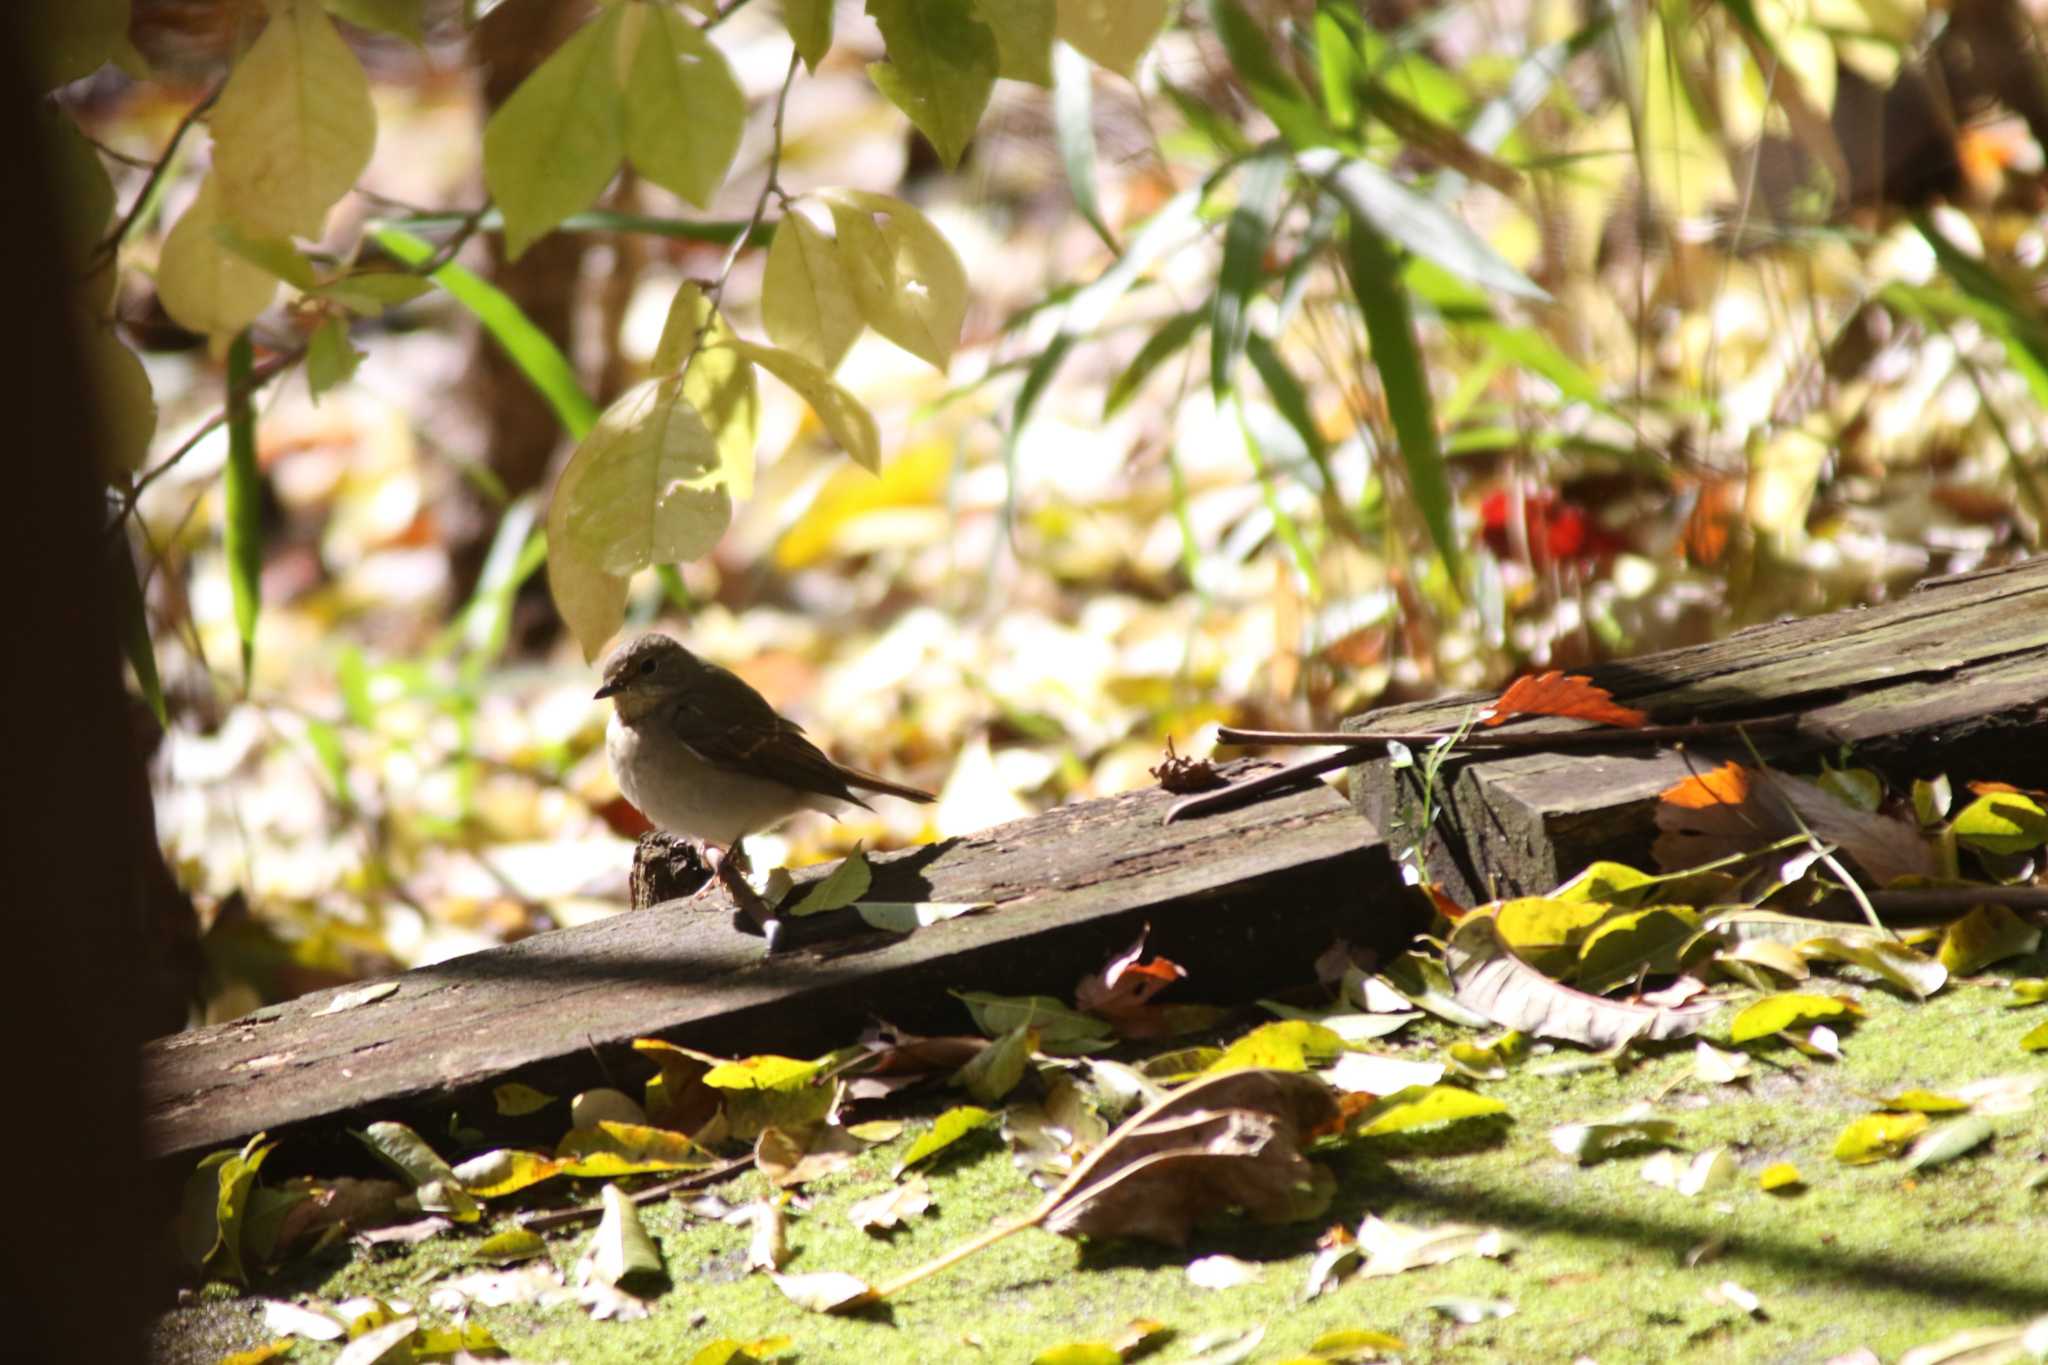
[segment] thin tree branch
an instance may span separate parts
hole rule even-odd
[[[116,226],[96,247],[85,273],[91,275],[116,253],[155,194],[185,136],[193,126],[217,101],[225,82],[217,84],[182,117],[127,212]]]

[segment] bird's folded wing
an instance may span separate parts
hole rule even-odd
[[[706,762],[728,770],[784,784],[798,790],[864,805],[848,786],[837,765],[804,735],[800,727],[780,716],[753,688],[731,672],[712,666],[706,668],[692,689],[676,701],[672,714],[675,735]]]

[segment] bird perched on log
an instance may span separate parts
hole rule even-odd
[[[759,919],[758,901],[737,874],[744,866],[740,840],[773,827],[804,809],[838,815],[851,806],[869,808],[861,793],[883,794],[919,803],[935,801],[933,794],[835,762],[738,675],[699,657],[665,634],[649,632],[624,643],[607,658],[596,698],[614,701],[614,713],[607,727],[607,757],[623,795],[658,828],[705,844],[708,861],[739,902]]]

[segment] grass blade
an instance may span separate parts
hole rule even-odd
[[[581,440],[596,422],[598,407],[583,390],[572,366],[548,336],[526,316],[510,296],[459,264],[450,261],[428,275],[477,318],[548,402],[573,438]],[[434,249],[428,242],[392,225],[372,226],[370,233],[387,252],[406,264],[416,266],[432,258]]]
[[[1228,221],[1211,324],[1211,389],[1220,407],[1234,387],[1235,372],[1249,331],[1249,305],[1266,280],[1265,260],[1286,189],[1291,163],[1283,149],[1272,147],[1252,158],[1246,165],[1240,187],[1239,200]]]
[[[1154,371],[1169,358],[1189,344],[1195,334],[1209,319],[1211,311],[1197,308],[1174,315],[1159,327],[1111,384],[1105,396],[1103,417],[1106,421],[1128,403]]]
[[[227,360],[227,422],[229,446],[225,477],[225,517],[224,540],[236,624],[241,646],[245,693],[252,675],[255,635],[260,607],[260,580],[262,561],[261,490],[257,461],[253,393],[253,347],[246,329],[230,345]]]
[[[1365,322],[1373,359],[1380,376],[1412,494],[1455,590],[1462,596],[1464,579],[1462,551],[1455,534],[1454,508],[1425,370],[1397,254],[1369,222],[1354,214],[1347,233],[1348,273]]]
[[[1122,251],[1101,213],[1096,184],[1096,146],[1092,115],[1092,67],[1086,58],[1064,42],[1055,42],[1053,53],[1054,94],[1053,105],[1055,136],[1067,181],[1077,209],[1113,254]]]
[[[111,560],[110,571],[116,595],[123,649],[144,697],[160,727],[168,728],[167,707],[155,658],[141,585],[137,575],[133,556],[125,536],[109,536]]]

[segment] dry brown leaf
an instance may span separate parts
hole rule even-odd
[[[1639,728],[1647,722],[1646,712],[1615,703],[1610,692],[1582,675],[1567,675],[1556,669],[1518,679],[1499,697],[1483,720],[1484,726],[1495,726],[1516,715],[1552,715],[1626,728]]]
[[[1662,793],[1654,816],[1660,833],[1652,855],[1663,869],[1672,871],[1755,849],[1805,830],[1851,858],[1866,875],[1882,885],[1904,876],[1932,876],[1938,871],[1931,847],[1915,826],[1883,814],[1858,810],[1813,783],[1768,770],[1761,772],[1731,761],[1708,773],[1688,778]]]
[[[1719,1008],[1719,1003],[1663,1006],[1606,999],[1565,987],[1514,955],[1502,941],[1491,917],[1475,916],[1462,923],[1449,942],[1446,958],[1456,984],[1455,1000],[1501,1025],[1529,1034],[1574,1042],[1602,1050],[1636,1038],[1659,1040],[1690,1035]]]
[[[1317,1215],[1327,1204],[1333,1183],[1326,1169],[1303,1158],[1302,1149],[1313,1132],[1339,1118],[1331,1088],[1313,1075],[1273,1070],[1229,1072],[1184,1087],[1122,1124],[1051,1198],[1043,1226],[1058,1233],[1099,1236],[1139,1236],[1179,1246],[1200,1216],[1218,1209],[1238,1206],[1263,1222],[1287,1222]]]

